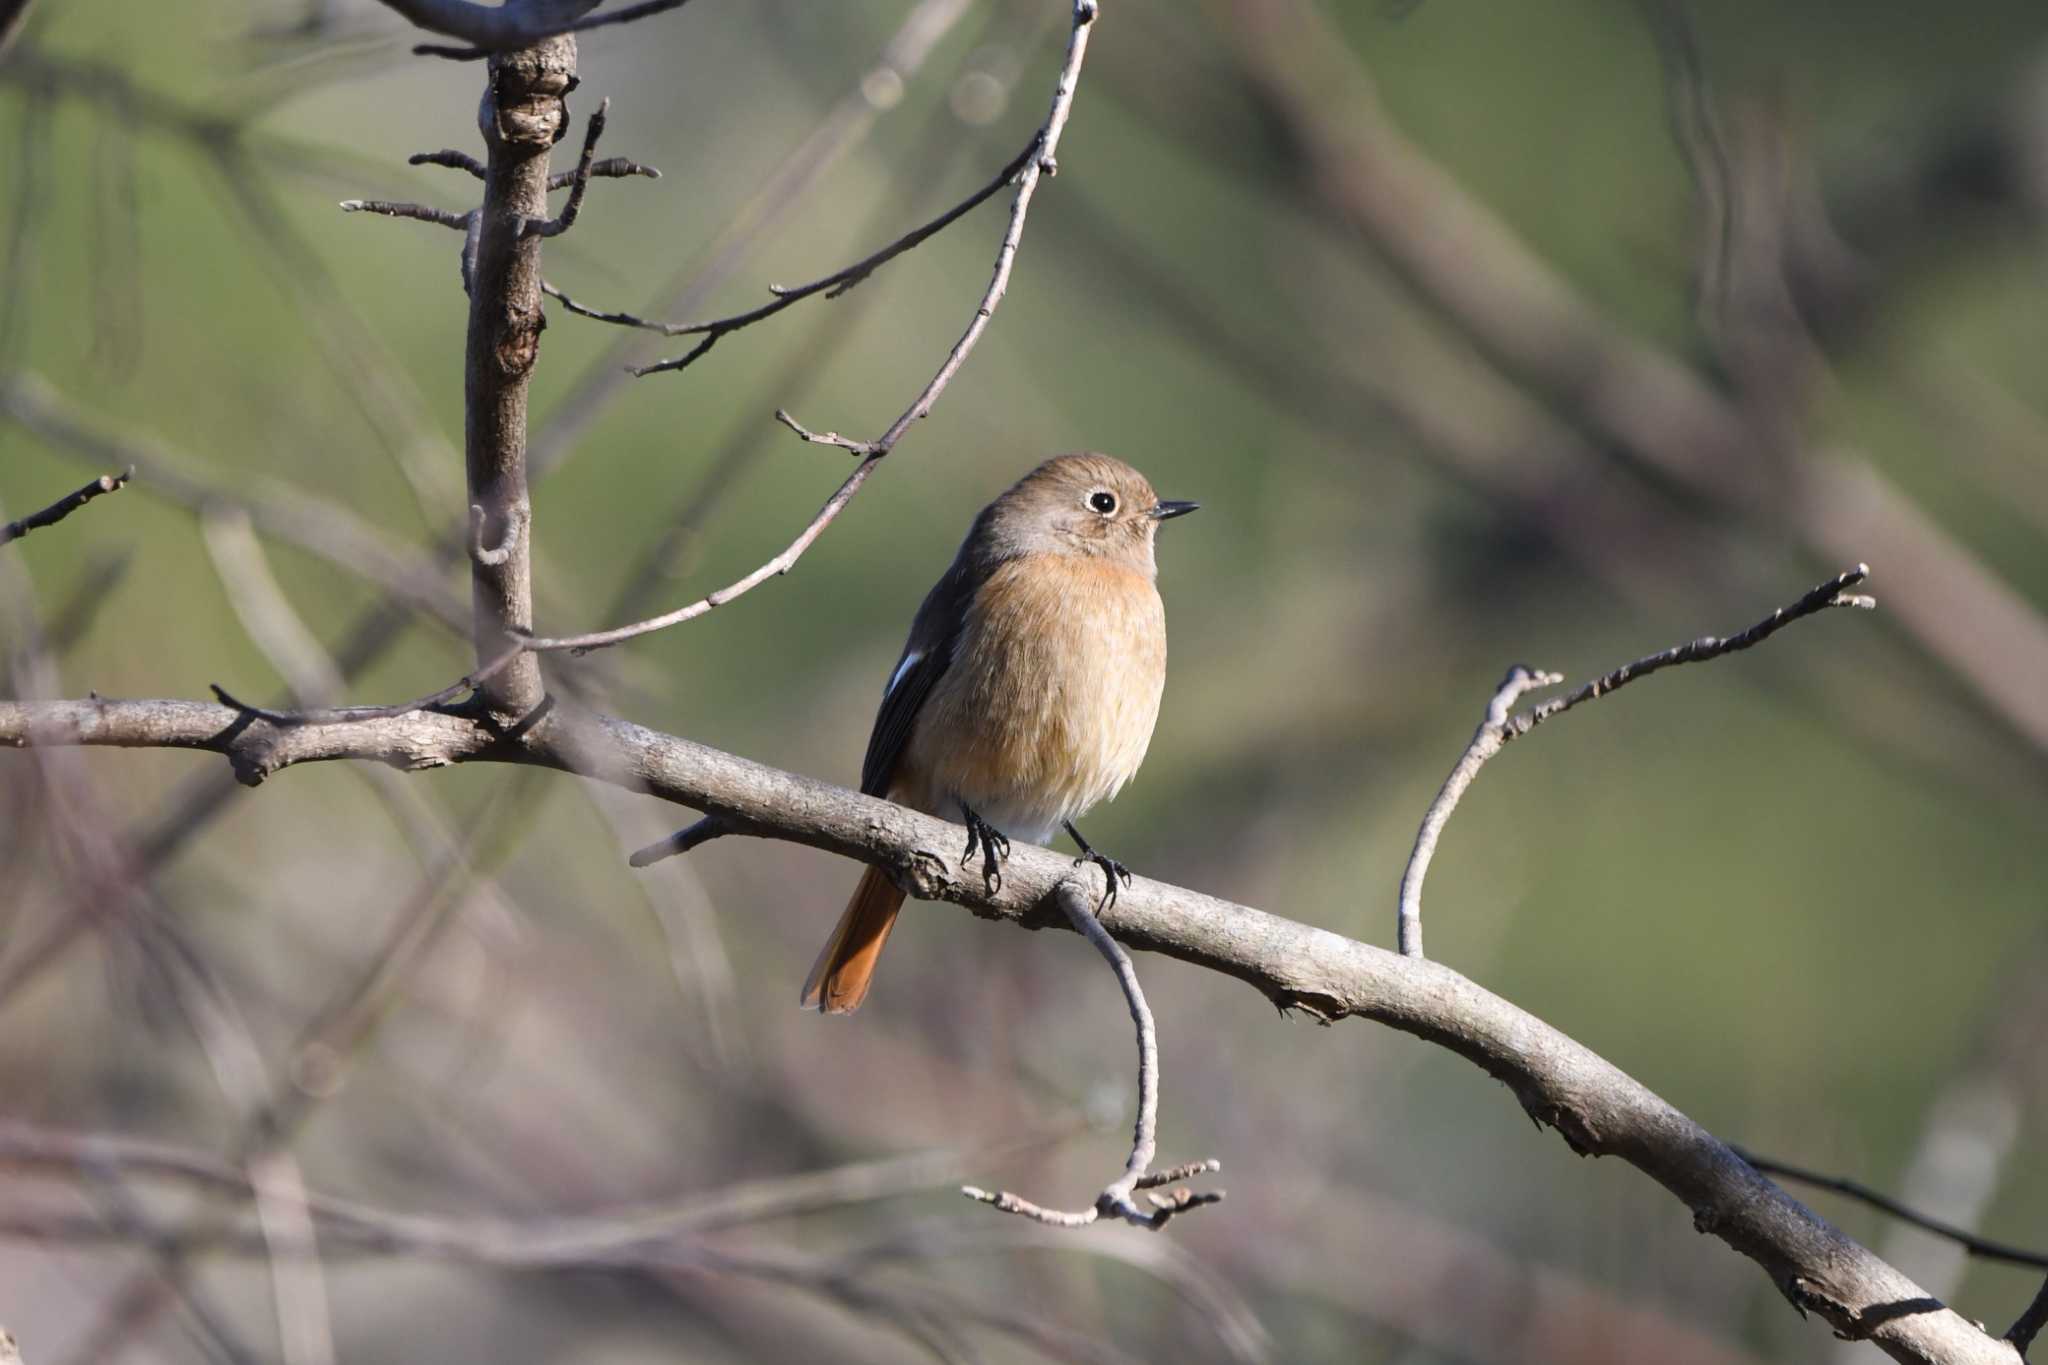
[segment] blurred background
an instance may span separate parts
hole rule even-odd
[[[1441,845],[1425,909],[1430,952],[1600,1052],[1730,1142],[1865,1181],[1992,1238],[2048,1245],[2044,1086],[2048,601],[2048,16],[2033,1],[1838,6],[1105,0],[1059,163],[1032,211],[1010,296],[960,377],[793,574],[702,620],[550,673],[633,720],[849,786],[906,622],[976,509],[1047,452],[1110,450],[1205,509],[1161,538],[1173,666],[1149,762],[1088,835],[1137,870],[1391,947],[1396,885],[1418,820],[1510,662],[1586,676],[1702,633],[1731,633],[1862,559],[1881,611],[1823,614],[1743,656],[1667,674],[1552,724],[1486,769]],[[241,790],[211,756],[50,751],[0,761],[0,1316],[32,1364],[113,1360],[972,1360],[1763,1361],[1843,1350],[1636,1170],[1577,1158],[1467,1062],[1367,1023],[1319,1029],[1219,975],[1140,957],[1164,1043],[1163,1158],[1221,1157],[1230,1200],[1167,1231],[1055,1234],[966,1205],[961,1180],[1081,1206],[1123,1160],[1133,1094],[1130,1030],[1112,978],[1085,943],[912,905],[866,1007],[850,1021],[801,1014],[795,992],[858,870],[795,846],[729,839],[639,873],[623,857],[688,815],[574,779],[487,766],[420,776],[325,765]],[[475,182],[405,157],[476,141],[481,68],[409,55],[416,34],[371,0],[39,5],[1,62],[0,502],[16,517],[135,457],[131,489],[0,553],[11,694],[400,700],[468,667],[459,551],[462,337],[457,233],[336,211],[344,197],[472,205]],[[594,183],[577,230],[547,244],[548,278],[583,304],[667,318],[719,316],[853,261],[986,182],[1042,119],[1068,23],[1058,0],[707,0],[582,40],[578,117],[611,98],[605,145],[664,177]],[[570,634],[688,602],[779,551],[847,470],[770,420],[877,435],[931,375],[986,285],[1006,195],[838,299],[797,305],[674,374],[622,373],[689,345],[551,311],[533,394],[539,627]],[[2039,1274],[1979,1262],[1827,1195],[1815,1206],[1997,1332],[2027,1303]],[[311,1260],[301,1190],[323,1204]]]

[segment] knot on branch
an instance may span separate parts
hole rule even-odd
[[[566,134],[569,118],[565,97],[577,85],[575,38],[562,34],[529,47],[493,54],[489,61],[490,86],[479,113],[479,129],[488,144],[540,153],[549,149]]]
[[[898,871],[905,890],[915,898],[927,900],[942,900],[953,882],[952,866],[943,856],[928,850],[914,848],[903,866]]]

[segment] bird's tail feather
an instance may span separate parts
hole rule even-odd
[[[853,1013],[868,993],[878,959],[906,896],[883,872],[873,867],[866,869],[858,886],[804,984],[801,1005],[834,1014]]]

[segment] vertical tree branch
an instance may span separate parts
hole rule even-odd
[[[470,504],[481,509],[480,541],[497,549],[471,558],[474,643],[479,663],[502,655],[518,633],[532,630],[530,505],[526,465],[528,389],[545,321],[541,305],[541,236],[528,234],[527,224],[548,218],[549,151],[568,129],[567,93],[575,86],[576,40],[570,35],[491,57],[488,84],[479,112],[479,127],[488,153],[470,305],[465,374],[465,452]],[[517,658],[491,678],[481,694],[493,713],[522,716],[540,703],[543,691],[538,662],[531,655]]]

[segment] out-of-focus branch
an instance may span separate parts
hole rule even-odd
[[[233,485],[209,478],[197,460],[158,441],[104,427],[82,407],[55,391],[37,374],[0,375],[0,413],[52,445],[77,452],[96,463],[125,465],[139,472],[137,487],[198,511],[210,506],[243,507],[258,530],[285,540],[379,587],[393,600],[459,634],[467,634],[470,621],[436,564],[346,508],[270,479],[245,477]]]
[[[31,531],[54,525],[100,495],[117,491],[135,475],[132,464],[121,472],[103,475],[47,507],[26,517],[0,525],[0,545],[27,535]]]
[[[1894,618],[1930,653],[1963,678],[2028,742],[2048,750],[2048,695],[2032,681],[2048,673],[2048,621],[1865,460],[1842,450],[1789,450],[1772,424],[1755,422],[1701,374],[1629,332],[1593,306],[1508,226],[1407,139],[1385,115],[1370,81],[1333,24],[1302,0],[1236,0],[1238,49],[1265,104],[1299,148],[1314,192],[1504,372],[1541,394],[1576,424],[1629,453],[1694,494],[1786,527],[1813,551],[1831,558],[1881,553],[1898,586],[1888,597]]]

